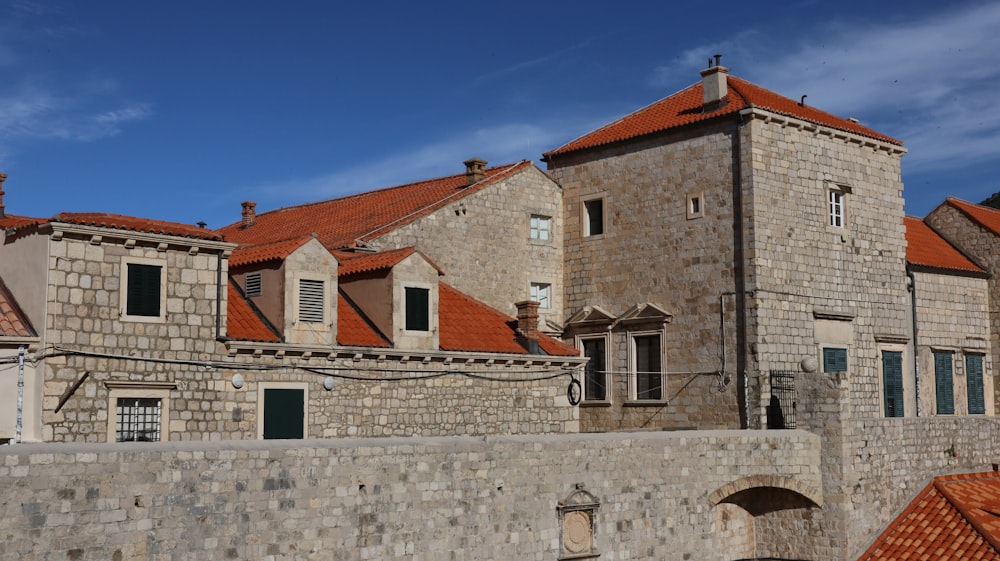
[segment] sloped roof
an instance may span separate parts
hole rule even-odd
[[[255,215],[255,225],[244,228],[238,222],[217,231],[231,242],[256,245],[296,238],[314,233],[322,244],[330,250],[356,246],[358,240],[366,241],[409,223],[461,198],[478,191],[500,180],[532,166],[531,162],[523,161],[518,163],[486,169],[484,179],[467,188],[465,173],[362,193],[341,198],[280,209]]]
[[[21,310],[13,295],[0,278],[0,337],[36,337],[37,334],[27,318]]]
[[[906,255],[907,260],[910,264],[938,269],[984,274],[987,272],[974,263],[956,248],[943,238],[921,219],[907,216],[904,220],[907,244]]]
[[[943,204],[947,204],[956,208],[985,229],[997,235],[1000,235],[1000,210],[968,202],[949,196]]]
[[[268,325],[254,309],[237,285],[234,280],[230,279],[228,290],[227,313],[227,336],[234,340],[275,343],[280,342],[280,335],[273,330]]]
[[[345,346],[386,348],[391,346],[387,340],[372,326],[348,300],[342,292],[338,296],[338,319],[337,340],[338,344]]]
[[[411,247],[398,248],[400,249],[389,250],[371,254],[340,252],[336,252],[340,265],[337,276],[347,276],[360,273],[389,269],[414,253],[418,254],[437,270],[440,276],[444,274],[442,270],[425,255]]]
[[[283,260],[300,247],[313,238],[309,236],[302,237],[266,244],[242,246],[234,250],[229,260],[229,266],[233,268],[277,260]]]
[[[70,224],[108,228],[147,233],[216,241],[222,241],[222,236],[211,230],[192,225],[105,213],[60,213],[51,218],[49,222],[60,222]]]
[[[551,157],[649,135],[735,113],[752,106],[817,124],[852,133],[884,142],[901,146],[903,142],[877,132],[854,121],[836,116],[816,108],[805,105],[734,76],[727,76],[727,102],[711,111],[703,112],[703,94],[701,81],[551,151],[545,153],[543,159],[547,160]]]
[[[526,348],[517,342],[517,321],[497,310],[462,293],[445,283],[439,281],[439,338],[441,350],[448,351],[484,352],[527,354]],[[560,356],[579,356],[580,351],[544,334],[539,334],[539,346],[546,354]]]
[[[930,559],[943,561],[1000,560],[1000,473],[996,472],[936,476],[909,504],[864,553],[858,561],[913,561]]]
[[[4,217],[0,218],[0,228],[15,231],[46,223],[48,219],[18,216],[7,214]]]

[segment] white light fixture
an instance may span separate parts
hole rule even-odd
[[[245,382],[244,377],[238,373],[232,376],[231,382],[234,388],[239,389],[243,387]]]
[[[333,389],[334,385],[334,378],[332,377],[326,377],[323,383],[323,387],[328,391],[330,391]]]

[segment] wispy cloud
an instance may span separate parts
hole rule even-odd
[[[523,61],[489,72],[478,77],[474,83],[479,84],[522,71],[531,68],[541,67],[558,58],[570,52],[585,48],[590,44],[591,40],[586,40],[529,60]]]

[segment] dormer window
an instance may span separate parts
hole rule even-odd
[[[407,286],[405,289],[404,301],[405,311],[405,330],[410,331],[429,331],[430,327],[430,290],[426,288]]]

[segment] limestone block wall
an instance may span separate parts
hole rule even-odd
[[[733,228],[733,122],[707,125],[700,129],[558,158],[549,164],[549,173],[564,187],[566,315],[571,315],[587,305],[597,305],[617,317],[636,304],[650,302],[673,314],[663,333],[669,404],[625,406],[629,356],[628,339],[618,335],[609,349],[614,391],[610,405],[588,407],[582,412],[586,426],[618,429],[631,427],[692,428],[740,427],[736,383],[722,386],[710,375],[726,367],[733,381],[736,370]],[[604,233],[584,237],[584,202],[595,199],[604,199]],[[702,211],[698,216],[689,213],[690,198],[697,197]]]
[[[1000,252],[996,251],[998,237],[971,220],[963,213],[949,204],[942,204],[926,216],[925,221],[936,231],[986,269],[991,275],[988,281],[989,306],[992,311],[1000,310]],[[990,343],[992,364],[1000,364],[1000,314],[993,313],[991,317],[990,332]],[[1000,407],[1000,387],[995,387],[993,396],[994,408]]]
[[[665,560],[756,558],[760,547],[754,542],[753,517],[740,507],[713,499],[753,485],[782,485],[821,501],[817,437],[800,431],[767,432],[697,431],[559,436],[317,440],[301,442],[158,443],[0,447],[0,482],[5,490],[0,506],[0,560],[42,559],[338,559],[558,559],[563,552],[558,503],[581,488],[596,498],[594,545],[601,558]],[[783,541],[796,544],[795,559],[833,559],[812,554],[808,537],[795,534]]]
[[[966,355],[975,354],[983,357],[983,396],[994,396],[994,373],[991,353],[987,279],[950,275],[914,272],[917,303],[918,341],[918,370],[920,374],[920,415],[925,416],[935,415],[935,377],[934,352],[953,352],[953,379],[954,413],[958,415],[968,414]],[[985,399],[986,415],[993,415],[995,410],[993,400]]]
[[[515,302],[528,299],[530,282],[551,284],[551,307],[539,310],[540,318],[560,324],[563,320],[562,269],[562,239],[563,225],[560,188],[538,168],[531,166],[510,177],[499,181],[471,195],[461,198],[444,208],[385,234],[373,242],[380,250],[413,245],[445,271],[444,280],[459,290],[512,316],[516,315]],[[551,218],[552,238],[546,241],[529,239],[529,226],[532,213]]]

